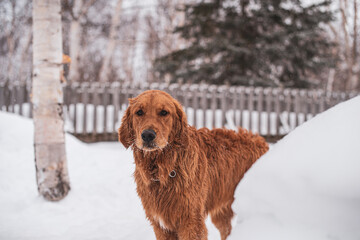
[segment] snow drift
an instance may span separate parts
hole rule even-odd
[[[234,207],[238,215],[237,222],[229,239],[318,239],[360,239],[360,96],[345,103],[340,104],[299,127],[278,143],[250,169],[238,187]],[[0,112],[0,239],[105,239],[156,239],[146,219],[139,199],[136,194],[132,174],[134,167],[131,151],[125,151],[119,143],[83,144],[68,134],[66,140],[69,170],[72,191],[63,201],[55,203],[47,202],[38,196],[36,186],[33,147],[33,126],[31,120]],[[220,239],[218,232],[208,220],[209,239]]]
[[[239,218],[240,223],[233,233],[242,239],[263,239],[267,238],[276,239],[360,239],[360,96],[347,102],[338,105],[303,124],[274,146],[263,158],[256,162],[238,187],[236,194],[237,200],[235,204]]]

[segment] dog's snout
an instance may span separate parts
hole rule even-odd
[[[155,131],[151,129],[146,129],[148,130],[144,130],[141,135],[142,139],[146,142],[148,143],[149,142],[153,141],[155,139],[156,135]]]

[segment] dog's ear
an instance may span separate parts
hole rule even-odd
[[[188,127],[187,118],[182,106],[181,105],[179,102],[175,101],[173,102],[174,104],[176,109],[176,113],[175,115],[173,132],[174,136],[174,142],[175,144],[179,144],[185,146],[188,144]]]
[[[131,102],[134,100],[130,99],[129,100],[129,106],[125,112],[124,116],[123,116],[121,125],[119,129],[118,130],[118,138],[121,143],[126,147],[124,148],[129,148],[134,142],[134,133],[132,121],[131,110]]]

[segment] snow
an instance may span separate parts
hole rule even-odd
[[[263,239],[267,236],[272,236],[273,239],[360,239],[360,233],[360,104],[360,96],[345,103],[340,104],[300,126],[272,148],[263,158],[256,162],[238,187],[236,194],[238,198],[235,207],[238,211],[242,227],[235,229],[234,233],[243,239]],[[262,231],[258,231],[261,225]]]
[[[247,173],[236,191],[236,200],[233,206],[237,214],[236,225],[229,239],[281,239],[360,239],[360,96],[339,105],[315,117],[297,128],[286,137],[271,148]],[[0,239],[53,239],[57,240],[72,239],[156,239],[145,216],[139,199],[136,194],[134,181],[132,175],[134,167],[131,151],[124,149],[120,143],[107,143],[83,144],[70,135],[65,136],[71,186],[71,191],[65,199],[59,202],[47,202],[37,194],[36,185],[33,146],[33,125],[31,120],[0,111]],[[209,239],[220,239],[219,234],[208,218]]]

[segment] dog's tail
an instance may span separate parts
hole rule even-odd
[[[269,150],[269,146],[265,139],[261,136],[257,134],[253,134],[252,132],[247,130],[240,127],[238,129],[238,135],[240,136],[241,140],[245,142],[249,142],[250,140],[250,144],[253,145],[252,150],[255,155],[254,160],[254,162]]]

